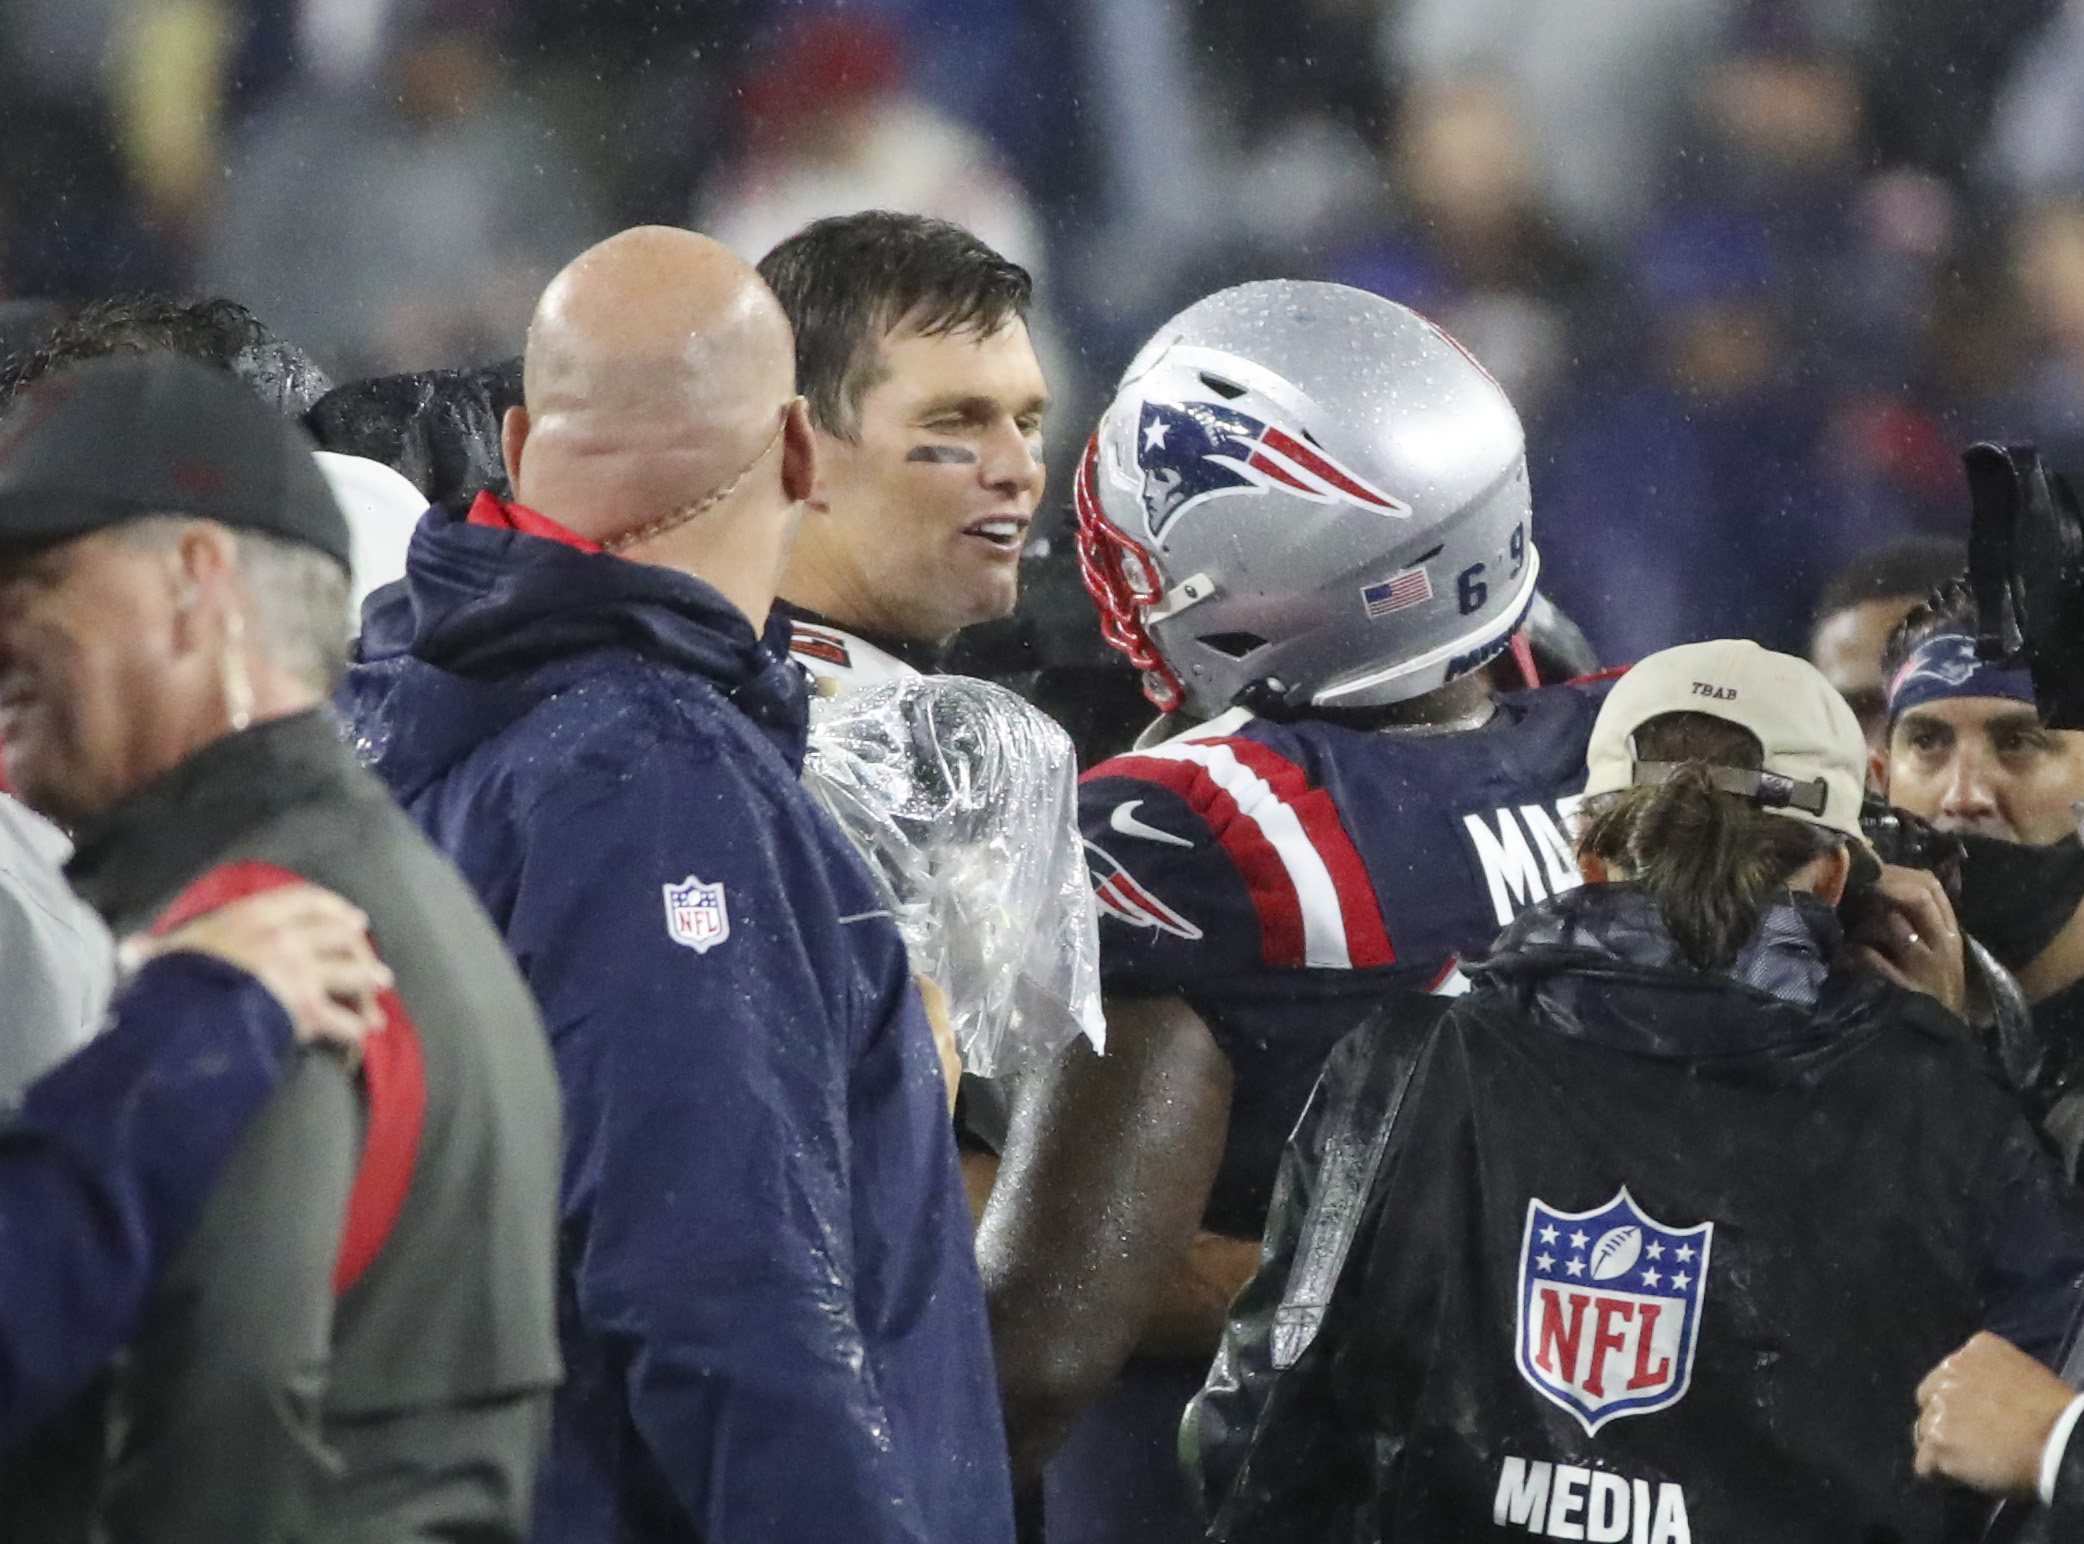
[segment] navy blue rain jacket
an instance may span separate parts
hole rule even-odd
[[[678,573],[458,519],[436,508],[414,535],[405,582],[371,600],[346,704],[362,753],[480,893],[541,1003],[563,1085],[568,1145],[562,1186],[560,1314],[568,1373],[538,1491],[535,1536],[563,1544],[704,1539],[708,1544],[1011,1540],[1010,1491],[985,1312],[937,1059],[899,937],[850,848],[799,788],[807,698],[778,619],[770,645],[710,586]]]
[[[251,976],[209,956],[176,952],[149,963],[112,1004],[112,1020],[101,1034],[30,1087],[20,1107],[0,1127],[0,1450],[12,1446],[77,1394],[135,1332],[160,1275],[184,1247],[224,1166],[280,1081],[294,1051],[291,1023],[274,998]]]

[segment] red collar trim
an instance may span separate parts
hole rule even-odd
[[[583,552],[597,553],[603,550],[599,544],[582,536],[550,518],[517,503],[502,500],[487,489],[479,493],[468,512],[466,522],[472,525],[509,530],[557,542]]]

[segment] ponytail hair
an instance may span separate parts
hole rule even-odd
[[[1636,730],[1634,744],[1637,760],[1678,764],[1667,782],[1628,788],[1592,801],[1578,839],[1578,853],[1620,869],[1652,899],[1685,961],[1704,972],[1726,972],[1756,929],[1766,901],[1806,864],[1844,844],[1842,835],[1803,820],[1770,813],[1747,798],[1718,789],[1710,779],[1716,768],[1757,771],[1763,762],[1759,742],[1747,729],[1703,713],[1679,712],[1652,717]]]

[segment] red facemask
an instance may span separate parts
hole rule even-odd
[[[1185,696],[1180,680],[1160,655],[1142,619],[1163,598],[1159,570],[1148,551],[1105,519],[1097,492],[1097,435],[1089,438],[1074,479],[1081,577],[1097,608],[1104,639],[1142,673],[1145,696],[1164,713],[1176,710]]]

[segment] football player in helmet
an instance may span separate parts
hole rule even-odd
[[[1601,690],[1578,685],[1494,698],[1479,671],[1511,645],[1537,594],[1522,427],[1500,387],[1445,332],[1399,304],[1333,283],[1251,282],[1204,299],[1164,326],[1130,365],[1086,452],[1076,486],[1083,568],[1109,641],[1139,668],[1161,718],[1132,751],[1085,774],[1081,818],[1101,912],[1108,1054],[1073,1051],[1024,1091],[978,1243],[992,1302],[1016,1470],[1031,1477],[1090,1401],[1108,1396],[1049,1471],[1052,1538],[1199,1538],[1172,1457],[1172,1434],[1213,1348],[1228,1290],[1250,1272],[1259,1235],[1280,1150],[1330,1049],[1386,992],[1454,988],[1456,957],[1482,950],[1519,908],[1580,882],[1565,834]],[[1190,1258],[1211,1266],[1198,1305],[1180,1290]],[[1129,1358],[1162,1337],[1177,1359]]]

